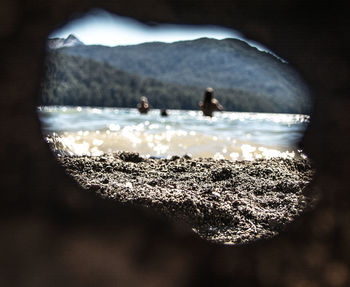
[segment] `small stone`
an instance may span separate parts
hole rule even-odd
[[[142,157],[140,157],[139,153],[133,152],[122,152],[119,154],[119,158],[124,161],[128,162],[132,162],[136,163],[141,162],[144,160]]]
[[[232,176],[232,172],[231,168],[226,167],[222,167],[222,168],[212,170],[211,175],[212,180],[214,181],[218,181],[225,180],[231,177]]]
[[[182,157],[185,159],[191,159],[192,158],[191,155],[187,154],[186,154]]]
[[[101,186],[97,184],[90,184],[89,188],[88,186],[89,190],[93,191],[97,191],[100,190]]]
[[[156,180],[152,180],[147,183],[152,186],[156,186],[157,185],[157,181]]]
[[[221,197],[221,195],[217,192],[212,192],[213,195],[217,197]]]

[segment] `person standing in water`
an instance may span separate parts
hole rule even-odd
[[[150,109],[150,104],[149,106],[148,100],[147,98],[143,96],[142,98],[141,96],[140,103],[138,103],[137,107],[138,111],[142,114],[147,114]]]
[[[214,111],[221,111],[224,109],[223,108],[216,98],[214,98],[214,89],[210,87],[208,87],[205,91],[203,98],[203,102],[202,100],[199,104],[200,109],[203,113],[204,116],[207,116],[212,117]]]
[[[168,115],[168,113],[166,109],[162,109],[160,114],[161,114],[162,117],[167,117]]]

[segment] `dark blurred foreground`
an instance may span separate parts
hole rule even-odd
[[[1,189],[0,286],[301,286],[350,286],[350,256],[349,161],[350,157],[349,126],[349,66],[348,47],[349,22],[346,8],[328,0],[316,6],[292,1],[191,1],[151,0],[146,2],[128,1],[84,1],[74,0],[52,1],[16,1],[6,0],[1,3],[0,31],[2,55],[0,77],[1,99]],[[235,28],[270,48],[293,65],[310,85],[317,100],[310,127],[303,142],[303,147],[315,163],[318,173],[308,192],[322,192],[323,198],[317,209],[291,225],[288,231],[276,238],[244,246],[232,247],[211,244],[200,239],[187,227],[168,222],[148,211],[119,207],[115,203],[98,199],[95,195],[84,192],[65,175],[63,168],[58,166],[41,136],[35,107],[43,64],[46,37],[51,30],[64,23],[73,12],[83,11],[97,4],[101,7],[122,15],[130,16],[143,21],[202,24],[218,24]]]

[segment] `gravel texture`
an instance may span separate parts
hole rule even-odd
[[[187,156],[181,157],[174,156],[170,159],[156,159],[139,157],[138,153],[120,152],[96,156],[62,156],[58,159],[72,177],[84,188],[95,192],[106,198],[129,204],[151,208],[174,219],[186,222],[203,238],[216,242],[228,244],[239,244],[251,242],[263,238],[267,238],[277,235],[285,226],[313,204],[313,199],[303,196],[303,190],[311,180],[314,172],[308,159],[286,159],[278,158],[249,161],[240,161],[216,160],[208,158],[193,159]]]

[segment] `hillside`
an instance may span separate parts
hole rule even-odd
[[[103,63],[108,63],[112,66],[123,71],[142,77],[152,78],[165,83],[174,83],[187,86],[199,87],[203,89],[207,86],[212,86],[216,89],[233,89],[263,95],[265,100],[294,106],[297,111],[308,111],[310,106],[308,90],[302,80],[291,68],[289,64],[282,62],[277,58],[270,54],[262,52],[242,41],[235,39],[219,40],[204,38],[191,41],[183,41],[172,43],[162,43],[158,42],[146,43],[138,45],[109,47],[101,46],[79,46],[60,49],[64,54],[79,56]]]
[[[77,37],[72,34],[71,34],[66,38],[52,38],[48,39],[46,44],[48,49],[57,49],[67,47],[73,47],[77,46],[84,45],[84,43],[80,41]]]
[[[198,109],[198,103],[201,99],[205,87],[188,86],[172,83],[165,83],[155,79],[138,76],[115,68],[109,64],[95,61],[81,57],[67,55],[60,49],[49,52],[45,67],[45,77],[42,82],[41,96],[38,105],[66,105],[89,106],[130,107],[135,107],[141,96],[147,96],[153,108],[185,109]],[[215,94],[226,110],[266,112],[305,113],[305,110],[301,110],[302,104],[293,105],[293,101],[286,102],[267,100],[264,94],[244,91],[237,89],[227,89],[217,88]]]

